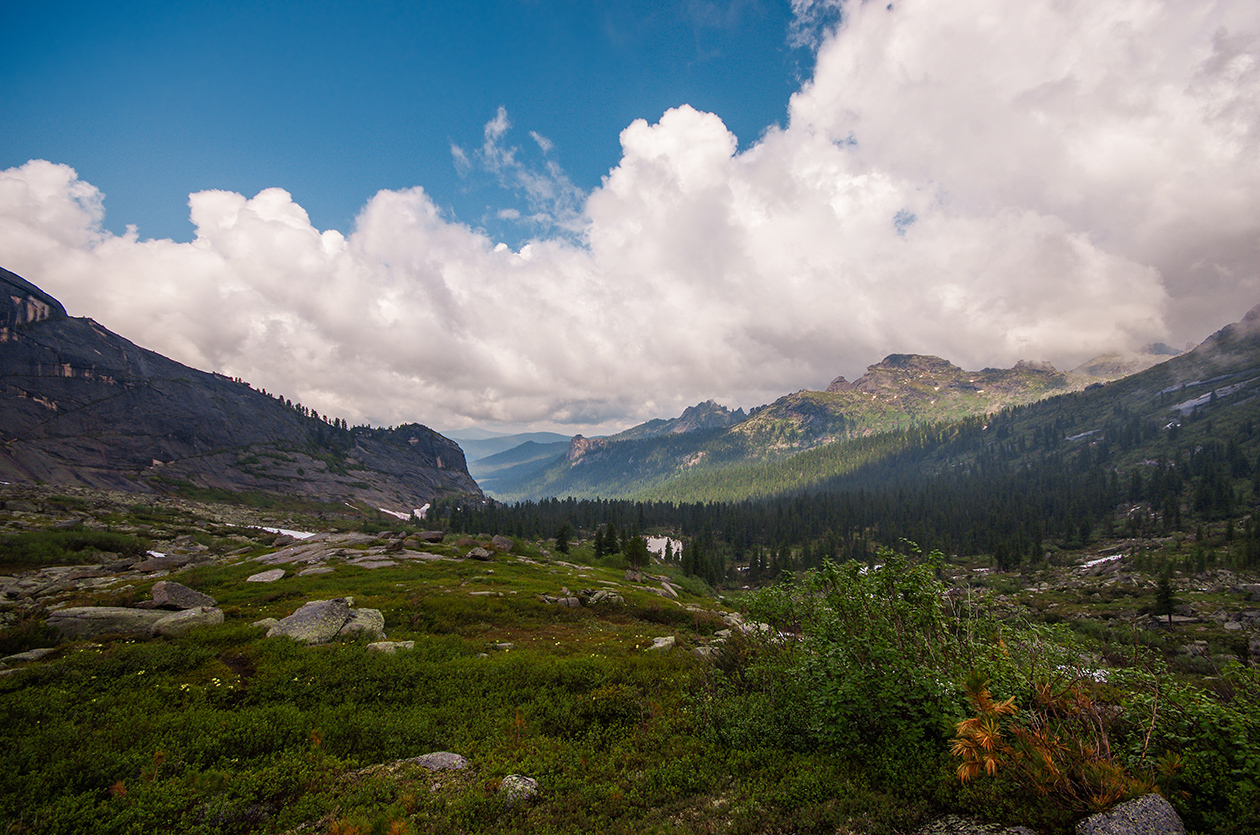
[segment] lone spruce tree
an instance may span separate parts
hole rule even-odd
[[[1168,626],[1172,628],[1172,617],[1174,608],[1177,603],[1172,587],[1170,569],[1166,564],[1157,583],[1155,613],[1166,615],[1168,619]]]

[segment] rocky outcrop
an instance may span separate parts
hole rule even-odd
[[[57,610],[48,616],[47,625],[69,640],[86,639],[108,634],[129,635],[148,635],[153,625],[171,615],[169,611],[140,609],[125,607],[101,606],[97,607],[73,607]]]
[[[407,513],[446,495],[480,495],[458,445],[424,426],[409,424],[393,429],[343,428],[239,380],[193,369],[131,343],[89,319],[69,318],[57,301],[14,274],[0,271],[0,391],[0,482],[87,486],[131,492],[161,493],[181,484],[236,492],[255,491],[333,502],[358,501]]]
[[[309,602],[270,628],[266,637],[288,637],[301,643],[311,645],[328,643],[340,637],[356,638],[364,636],[377,640],[384,640],[384,617],[378,610],[368,609],[352,610],[350,602],[347,598],[336,598],[331,600]]]
[[[212,607],[216,605],[215,599],[208,595],[196,591],[176,582],[168,581],[160,581],[154,584],[151,594],[154,608],[184,610],[205,607]]]
[[[52,319],[64,318],[68,315],[60,302],[21,277],[0,267],[0,342],[7,341],[12,328],[19,326]]]

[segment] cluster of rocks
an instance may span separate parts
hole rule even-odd
[[[395,775],[409,767],[419,767],[442,778],[430,785],[430,792],[438,792],[443,786],[441,779],[453,779],[463,772],[471,772],[471,767],[465,756],[447,751],[439,751],[367,767],[352,773],[351,778],[379,774]],[[497,791],[504,799],[505,805],[509,808],[535,800],[540,795],[537,779],[519,774],[509,774],[501,779]]]
[[[302,539],[285,542],[279,550],[254,558],[260,564],[274,566],[289,566],[289,568],[270,568],[245,578],[247,582],[270,583],[286,577],[290,569],[296,569],[296,576],[303,577],[334,572],[332,561],[348,566],[370,569],[396,566],[411,561],[427,562],[454,559],[418,549],[424,544],[441,542],[445,534],[441,531],[425,531],[413,534],[387,533],[372,535],[360,533],[318,533]],[[508,537],[496,536],[491,540],[491,550],[476,545],[466,552],[465,558],[481,561],[494,560],[497,552],[510,550],[514,543]]]
[[[624,605],[624,598],[614,590],[606,588],[597,589],[591,588],[585,588],[580,590],[575,594],[566,587],[562,587],[557,595],[541,594],[538,598],[545,603],[571,608],[577,608],[581,606]]]
[[[103,606],[69,607],[53,611],[47,618],[47,625],[68,639],[86,639],[108,634],[178,637],[194,627],[221,624],[225,617],[213,598],[175,582],[160,581],[153,586],[152,600],[144,601],[132,607]]]
[[[92,564],[48,567],[0,577],[0,610],[7,612],[22,606],[37,605],[47,608],[55,607],[61,597],[88,592],[97,592],[122,583],[148,580],[187,568],[212,563],[222,559],[190,536],[182,536],[160,546],[164,551],[151,551],[142,556],[125,556],[106,552],[100,554],[100,562]],[[79,521],[71,519],[53,527],[67,529]]]

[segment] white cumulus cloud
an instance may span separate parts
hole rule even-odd
[[[488,121],[480,148],[451,150],[460,171],[486,170],[526,200],[519,219],[547,231],[517,252],[442,214],[422,188],[379,192],[346,232],[316,229],[288,193],[277,187],[251,197],[214,190],[190,195],[191,244],[105,232],[101,194],[66,166],[37,160],[0,173],[0,262],[57,295],[70,309],[186,363],[239,376],[351,422],[423,422],[452,429],[468,422],[564,426],[627,425],[708,398],[743,407],[860,371],[890,352],[935,353],[970,368],[1046,358],[1065,368],[1096,353],[1162,339],[1199,339],[1260,301],[1260,8],[1246,1],[1067,0],[848,3],[799,1],[797,38],[821,32],[814,75],[792,99],[788,125],[770,130],[743,153],[719,116],[679,105],[651,124],[640,119],[622,131],[622,158],[592,193],[581,194],[550,157],[551,141],[530,133],[545,159],[541,169],[522,164],[505,109]]]

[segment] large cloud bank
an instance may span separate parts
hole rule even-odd
[[[451,429],[467,423],[621,424],[671,413],[709,396],[729,405],[755,405],[791,389],[822,386],[838,373],[853,375],[891,351],[934,353],[971,368],[1044,358],[1065,367],[1097,353],[1163,339],[1198,339],[1260,300],[1260,7],[1250,0],[1217,3],[1143,0],[978,0],[827,4],[797,0],[802,21],[835,4],[843,21],[819,42],[815,75],[791,100],[789,120],[742,153],[719,117],[682,106],[622,131],[622,160],[582,203],[557,169],[528,180],[542,205],[553,191],[565,230],[514,251],[441,214],[422,188],[379,192],[363,209],[350,234],[313,229],[306,212],[279,188],[252,197],[212,190],[189,197],[195,241],[143,240],[104,232],[102,195],[67,167],[37,160],[0,173],[0,262],[127,337],[192,365],[236,375],[352,422],[423,422]],[[487,126],[482,158],[504,164],[505,113]]]

